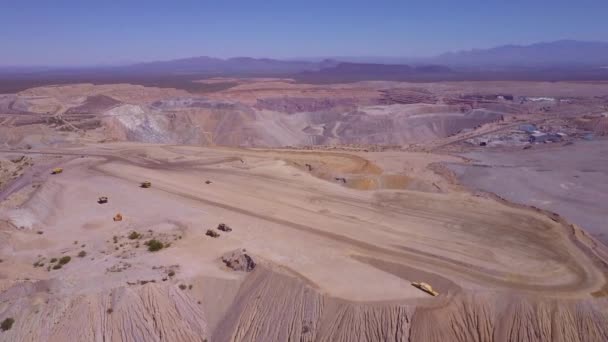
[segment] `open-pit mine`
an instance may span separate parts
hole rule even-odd
[[[36,87],[0,97],[0,341],[579,341],[608,341],[608,321],[608,82],[451,82],[417,83],[378,81],[317,85],[281,78],[212,78],[197,82],[226,85],[213,91],[201,92],[127,84],[76,84]]]

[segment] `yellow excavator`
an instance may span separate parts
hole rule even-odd
[[[422,282],[412,282],[411,285],[433,296],[437,296],[440,294],[432,288],[432,286],[426,283]]]
[[[52,170],[51,174],[56,175],[54,174],[59,174],[63,172],[63,169],[61,168],[56,168],[52,169]]]

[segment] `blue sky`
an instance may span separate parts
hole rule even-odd
[[[74,0],[18,1],[0,0],[0,65],[82,65],[161,60],[204,55],[218,57],[244,56],[284,58],[320,56],[425,56],[456,50],[567,39],[608,41],[608,0],[579,0],[443,1],[318,1],[314,0],[216,1],[104,1]]]

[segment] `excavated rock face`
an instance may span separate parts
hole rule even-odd
[[[64,113],[69,114],[96,114],[101,113],[112,108],[121,104],[121,102],[116,100],[111,97],[103,95],[93,95],[87,97],[81,105],[70,108]]]
[[[355,98],[337,98],[333,97],[321,98],[293,97],[279,97],[277,98],[268,98],[258,99],[255,108],[265,110],[271,110],[291,114],[299,112],[314,112],[330,110],[335,108],[348,109],[353,109],[363,101]],[[364,102],[363,104],[376,104],[374,103]]]
[[[247,254],[245,249],[239,249],[227,253],[222,256],[222,260],[226,266],[236,271],[240,271],[251,272],[256,266],[256,264],[252,258]]]

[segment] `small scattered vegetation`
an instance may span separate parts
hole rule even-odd
[[[71,257],[69,256],[64,256],[60,258],[58,262],[59,265],[64,265],[70,262],[71,261]]]
[[[113,241],[114,243],[118,243],[118,237],[117,236],[113,236]]]
[[[45,232],[42,231],[37,231],[37,234],[41,235]]]
[[[81,258],[85,257],[87,255],[86,251],[80,251],[77,256]]]
[[[168,276],[171,277],[173,277],[175,274],[176,273],[172,270],[168,272]]]
[[[61,264],[57,264],[53,266],[52,269],[57,270],[62,268],[62,265]]]
[[[165,246],[162,242],[155,239],[151,239],[145,243],[148,247],[148,249],[151,253],[152,252],[158,251],[164,248]]]
[[[4,319],[0,325],[0,329],[3,331],[6,331],[11,329],[14,323],[14,319],[9,317],[9,318]]]
[[[129,239],[133,240],[141,238],[142,235],[139,233],[135,231],[134,231],[130,233],[128,237]]]
[[[52,263],[53,263],[57,262],[57,258],[53,258],[49,261]]]
[[[112,308],[108,308],[107,310],[107,314],[112,314],[113,313],[113,309]]]
[[[184,290],[188,287],[184,284],[180,284],[179,287],[181,290]]]

